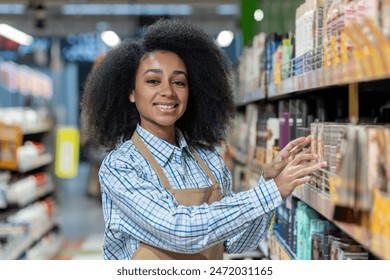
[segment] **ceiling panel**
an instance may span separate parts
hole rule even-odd
[[[191,15],[181,15],[199,25],[210,33],[215,34],[224,29],[229,29],[237,32],[239,15],[240,1],[236,0],[218,0],[214,1],[198,0],[141,0],[115,0],[113,1],[103,0],[18,0],[10,1],[0,0],[0,7],[4,4],[22,4],[24,8],[23,14],[2,13],[0,16],[0,23],[7,23],[34,36],[60,36],[67,34],[95,32],[102,28],[112,29],[119,34],[130,35],[135,32],[139,24],[140,12],[144,11],[144,5],[174,5],[173,7],[180,5],[190,5],[191,9]],[[83,15],[77,14],[65,15],[62,9],[65,4],[82,5],[111,5],[104,7],[104,14],[96,15]],[[130,13],[123,15],[115,15],[108,11],[108,9],[113,10],[115,4],[137,5],[135,6],[126,6]],[[235,7],[239,13],[222,15],[217,13],[216,10],[219,5],[231,5],[227,7]],[[41,3],[45,8],[43,16],[44,24],[41,28],[37,27],[37,17],[43,13],[39,14],[36,9]],[[132,12],[134,7],[138,12]]]

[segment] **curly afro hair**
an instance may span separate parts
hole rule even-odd
[[[135,78],[141,60],[153,51],[168,51],[176,53],[184,62],[188,71],[189,97],[186,113],[177,121],[176,125],[183,133],[189,143],[193,145],[212,146],[218,145],[225,140],[235,109],[232,92],[232,75],[230,61],[210,36],[198,27],[185,20],[173,19],[162,19],[149,26],[145,33],[143,40],[135,41],[125,41],[107,53],[106,57],[89,74],[85,85],[82,103],[82,112],[85,122],[87,139],[111,150],[120,142],[130,139],[140,119],[139,114],[134,104],[129,101],[129,95],[135,87]]]

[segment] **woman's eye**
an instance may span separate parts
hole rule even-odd
[[[175,86],[180,86],[181,87],[185,86],[185,83],[180,81],[174,81],[173,84],[177,85]]]
[[[154,84],[152,85],[157,84],[159,83],[159,81],[154,79],[149,79],[151,80],[147,80],[148,85],[149,84]]]

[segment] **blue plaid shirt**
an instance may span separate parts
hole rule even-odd
[[[155,172],[130,140],[123,143],[107,155],[102,164],[99,173],[102,192],[102,204],[106,228],[104,236],[103,253],[105,259],[130,259],[140,244],[142,242],[171,251],[182,253],[196,253],[219,243],[224,242],[227,253],[239,253],[256,247],[260,242],[264,234],[268,228],[276,207],[281,204],[282,198],[273,180],[265,181],[262,177],[254,189],[236,194],[231,191],[232,178],[221,157],[215,149],[205,149],[194,147],[195,152],[203,159],[218,180],[224,199],[209,205],[205,203],[198,206],[185,206],[178,204],[170,192],[163,188]],[[210,180],[191,153],[185,139],[180,131],[176,130],[179,147],[174,146],[148,132],[138,125],[136,129],[141,138],[154,156],[164,172],[173,189],[205,188],[212,185]]]

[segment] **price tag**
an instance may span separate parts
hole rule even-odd
[[[292,78],[287,78],[289,79],[284,80],[282,85],[283,87],[282,91],[284,92],[282,93],[289,93],[293,91],[293,89]]]
[[[386,74],[385,68],[383,64],[383,59],[382,59],[378,49],[376,47],[372,47],[370,48],[371,60],[373,71],[375,76],[382,76]]]
[[[375,76],[375,74],[373,70],[373,66],[369,50],[368,51],[368,47],[366,47],[365,50],[366,50],[364,54],[365,54],[363,59],[362,60],[363,69],[365,74],[365,78],[371,78]]]
[[[271,84],[267,86],[267,96],[268,98],[273,96],[275,95],[274,92],[274,84]]]
[[[340,44],[340,57],[341,63],[343,63],[344,64],[348,62],[348,56],[347,41],[347,37],[345,32],[343,32],[341,33]]]
[[[336,36],[331,36],[331,61],[333,66],[338,64],[339,63],[339,59],[337,47],[337,40]]]
[[[304,88],[304,79],[302,75],[298,76],[298,86],[297,90],[303,90]]]
[[[388,42],[382,46],[383,48],[383,52],[385,55],[384,54],[385,60],[385,64],[387,68],[386,71],[388,76],[389,74],[390,76],[390,42]]]

